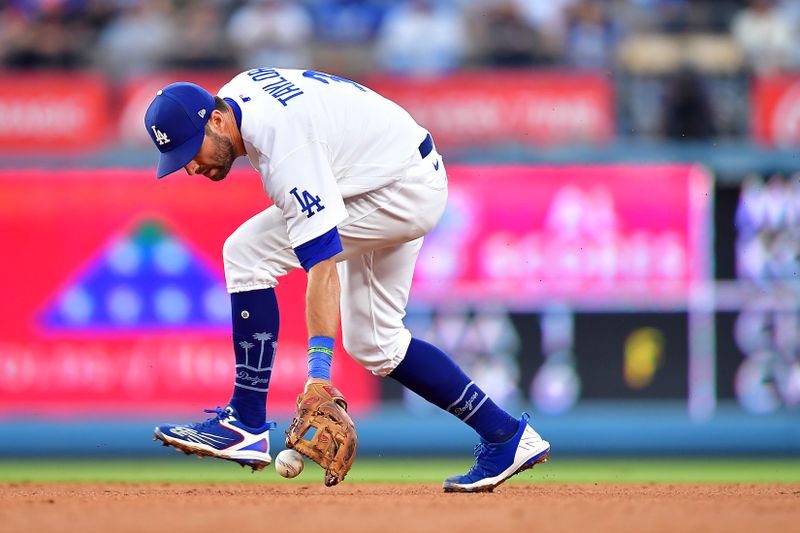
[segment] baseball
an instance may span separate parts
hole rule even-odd
[[[285,449],[276,455],[275,464],[275,468],[279,475],[286,478],[293,478],[300,474],[304,467],[304,462],[300,453],[292,449]]]

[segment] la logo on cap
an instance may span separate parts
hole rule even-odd
[[[163,132],[157,129],[155,125],[150,126],[154,133],[156,141],[159,145],[164,145],[170,142],[170,140],[167,135]]]

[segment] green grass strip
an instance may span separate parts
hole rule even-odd
[[[632,459],[628,460],[553,458],[549,462],[522,473],[509,481],[516,483],[639,483],[643,482],[666,483],[800,483],[800,459]],[[243,469],[231,462],[204,458],[177,456],[167,459],[88,460],[84,459],[0,460],[0,482],[119,482],[142,483],[170,482],[203,483],[315,483],[323,481],[320,468],[307,460],[305,472],[293,480],[284,480],[270,467],[261,472],[251,473],[249,468]],[[470,459],[432,458],[367,458],[358,459],[347,481],[383,483],[440,483],[447,476],[465,472],[471,464]]]

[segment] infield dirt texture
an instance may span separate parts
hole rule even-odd
[[[773,463],[762,477],[750,471],[744,476],[760,482],[642,482],[635,479],[663,477],[634,465],[620,471],[620,463],[606,463],[592,470],[589,463],[568,464],[562,476],[553,461],[522,474],[488,494],[444,494],[439,482],[428,481],[440,472],[425,472],[391,483],[365,480],[376,479],[368,468],[334,488],[323,487],[320,472],[308,467],[299,479],[288,481],[278,478],[274,471],[250,475],[224,462],[204,463],[176,460],[177,469],[167,465],[161,473],[153,473],[153,466],[142,462],[139,476],[127,473],[131,465],[106,463],[101,470],[81,469],[81,463],[50,463],[48,470],[24,464],[0,463],[0,532],[139,532],[146,531],[234,533],[256,531],[285,532],[374,532],[389,533],[398,531],[498,533],[508,531],[555,532],[787,532],[797,531],[800,523],[800,481],[797,477],[797,463],[789,460],[779,472]],[[728,479],[724,463],[714,463],[704,478],[695,471],[695,479]],[[574,481],[583,464],[596,482]],[[670,469],[668,462],[665,469],[678,474],[685,463]],[[382,461],[369,462],[379,472]],[[390,473],[397,465],[387,460]],[[113,481],[128,478],[130,482]]]

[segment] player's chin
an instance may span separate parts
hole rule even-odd
[[[210,180],[216,182],[220,181],[226,178],[230,169],[228,168],[217,167],[210,173],[205,176]]]

